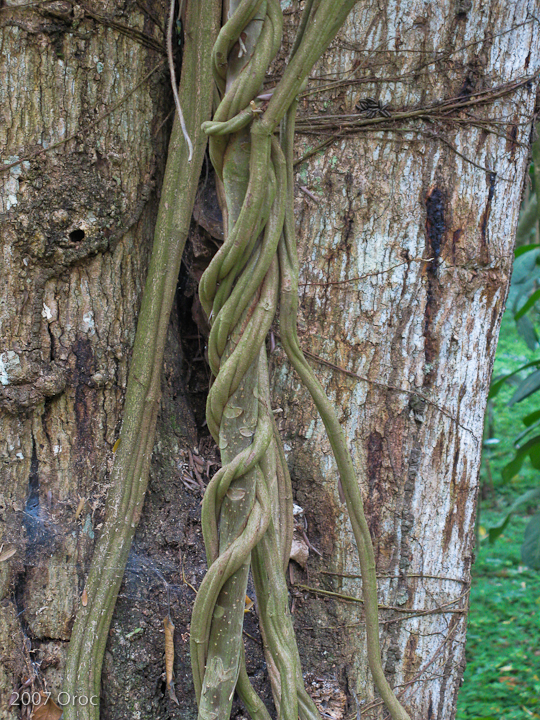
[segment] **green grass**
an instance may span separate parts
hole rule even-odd
[[[466,649],[467,667],[458,702],[457,720],[526,720],[540,717],[540,573],[521,565],[520,550],[524,529],[535,506],[515,515],[498,541],[491,545],[485,538],[481,541],[473,571],[468,637]],[[490,473],[494,486],[480,506],[480,537],[485,536],[484,528],[494,525],[503,515],[505,509],[523,492],[539,486],[540,475],[527,461],[518,475],[505,485],[501,478],[501,469],[513,456],[513,439],[524,428],[520,417],[540,407],[540,392],[509,409],[507,404],[515,388],[507,385],[493,401],[492,434],[501,442],[485,450],[481,473],[482,482],[490,487]],[[539,354],[531,352],[517,334],[512,318],[504,316],[493,377],[517,368]]]

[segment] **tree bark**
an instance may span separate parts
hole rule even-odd
[[[452,719],[463,669],[467,598],[474,541],[474,512],[484,410],[498,331],[508,285],[537,81],[442,119],[393,121],[391,129],[342,138],[297,167],[297,227],[302,260],[302,342],[305,350],[342,369],[316,362],[317,373],[341,412],[363,489],[380,575],[381,612],[385,669],[392,684],[403,685],[403,701],[414,717]],[[2,7],[1,138],[4,162],[15,163],[2,174],[2,280],[0,370],[1,441],[0,543],[17,551],[0,564],[0,719],[20,717],[20,707],[8,708],[10,695],[31,678],[28,688],[60,692],[65,652],[76,608],[84,599],[85,574],[100,525],[112,455],[122,417],[123,393],[147,263],[170,123],[165,122],[171,106],[164,53],[164,5],[101,2],[90,9],[62,0],[37,8]],[[202,423],[205,375],[191,306],[194,279],[208,262],[219,225],[209,179],[198,201],[186,269],[181,274],[178,310],[171,320],[163,379],[163,397],[148,496],[113,623],[102,680],[102,717],[115,719],[194,717],[195,705],[188,655],[189,613],[206,564],[200,534],[200,494],[185,486],[189,449],[214,460]],[[345,73],[351,84],[312,95],[300,101],[299,116],[357,113],[356,102],[368,96],[389,104],[393,111],[422,108],[449,97],[466,97],[539,72],[538,31],[533,0],[507,4],[494,0],[486,8],[446,1],[433,6],[358,5],[315,73],[322,86]],[[291,576],[297,584],[361,598],[358,570],[352,534],[339,497],[335,468],[321,422],[282,354],[278,341],[273,367],[277,414],[295,484],[296,501],[306,512],[308,537],[323,557],[311,553],[305,573],[294,563]],[[292,587],[303,666],[315,697],[328,695],[337,719],[361,709],[365,718],[384,717],[381,706],[366,710],[375,698],[365,660],[361,605]],[[176,630],[176,708],[167,696],[164,677],[162,620],[170,607]],[[247,637],[247,669],[269,699],[261,648]],[[298,135],[299,158],[325,138]],[[283,2],[290,28],[298,23],[298,4]],[[494,135],[481,122],[487,118],[504,119]],[[257,636],[254,611],[246,615],[248,633]]]
[[[379,580],[381,611],[385,671],[413,718],[452,718],[465,663],[464,652],[470,571],[474,556],[474,523],[484,413],[501,317],[508,287],[537,86],[536,82],[443,121],[395,122],[393,131],[367,132],[337,142],[298,165],[296,207],[301,263],[301,342],[304,349],[321,359],[313,364],[341,416],[354,455],[376,551]],[[434,6],[357,5],[317,73],[321,86],[349,73],[350,86],[306,98],[299,106],[298,126],[313,131],[314,120],[302,123],[301,116],[350,114],[361,99],[370,97],[389,105],[393,113],[425,107],[448,98],[468,96],[538,72],[540,58],[534,51],[539,26],[531,21],[532,3],[490,3],[481,11],[469,3],[442,2]],[[336,469],[321,422],[279,348],[273,357],[276,401],[298,503],[306,511],[309,539],[323,555],[311,557],[305,574],[295,569],[296,583],[360,599],[361,585],[354,538],[336,486]],[[366,718],[385,718],[367,671],[362,605],[299,589],[295,615],[304,668],[323,678],[332,676]],[[303,135],[298,142],[299,158],[326,138]],[[494,135],[475,123],[487,118],[502,120]]]

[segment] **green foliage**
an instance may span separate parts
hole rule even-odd
[[[540,717],[540,574],[521,564],[520,545],[528,517],[516,515],[495,545],[482,541],[474,568],[466,654],[467,666],[458,702],[456,720],[484,720],[489,717],[498,720],[527,720]],[[494,522],[498,514],[492,511],[484,511],[486,522]]]
[[[539,361],[534,359],[523,337],[518,332],[510,305],[503,319],[495,364],[495,374],[499,379],[492,383],[488,423],[491,439],[485,445],[481,475],[483,489],[488,489],[492,481],[491,492],[481,504],[479,533],[481,540],[474,566],[466,654],[467,666],[457,705],[456,720],[524,720],[540,717],[540,573],[532,568],[534,558],[523,555],[523,539],[531,537],[531,546],[538,548],[538,538],[528,528],[540,529],[539,515],[529,516],[537,508],[540,491],[538,472],[529,460],[531,447],[524,450],[530,435],[538,433],[540,414],[538,394],[530,394],[517,403],[510,403],[526,372],[538,369]],[[515,442],[525,451],[519,455]],[[516,434],[521,425],[524,429]]]

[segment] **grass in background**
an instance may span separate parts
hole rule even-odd
[[[506,484],[502,482],[501,471],[513,456],[513,440],[524,427],[520,418],[540,407],[540,397],[534,395],[511,408],[506,407],[516,387],[507,384],[492,402],[491,423],[491,436],[500,440],[498,444],[486,447],[482,463],[481,478],[484,499],[480,503],[480,544],[473,570],[468,636],[466,649],[467,667],[458,702],[456,720],[527,720],[540,717],[540,573],[521,565],[520,548],[528,518],[538,507],[534,505],[513,516],[502,536],[493,544],[489,544],[484,528],[495,524],[516,498],[524,492],[540,485],[540,474],[527,460],[519,474]],[[513,370],[538,356],[538,351],[532,352],[517,333],[512,315],[506,314],[503,318],[493,377]]]

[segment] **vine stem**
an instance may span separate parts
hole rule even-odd
[[[180,262],[189,228],[198,180],[203,161],[206,143],[200,124],[209,119],[212,104],[211,53],[219,22],[221,6],[219,1],[191,0],[186,16],[187,28],[180,93],[195,144],[193,163],[188,162],[188,149],[183,141],[179,119],[174,122],[155,231],[153,249],[137,329],[128,381],[120,443],[111,475],[105,522],[94,553],[85,588],[89,602],[78,611],[68,650],[63,690],[71,697],[83,695],[100,697],[101,668],[111,619],[134,533],[142,510],[154,440],[160,396],[160,383],[164,348],[170,313],[175,295]],[[64,720],[99,720],[99,706],[68,704],[64,709]]]
[[[277,285],[276,249],[279,260],[282,341],[290,360],[311,393],[328,432],[338,466],[360,558],[367,629],[368,661],[377,687],[394,720],[410,720],[384,676],[380,654],[375,558],[353,464],[336,413],[299,348],[296,331],[298,268],[294,235],[292,147],[296,98],[312,68],[340,28],[355,1],[316,0],[307,3],[299,34],[290,60],[262,115],[256,103],[268,65],[281,42],[281,12],[276,0],[235,0],[214,47],[214,77],[223,97],[212,122],[204,126],[210,137],[210,154],[218,178],[223,184],[224,214],[229,220],[224,242],[200,281],[199,295],[212,327],[207,350],[214,379],[207,401],[207,424],[222,452],[223,468],[208,487],[203,506],[203,530],[210,567],[196,598],[191,625],[192,666],[200,720],[228,717],[235,688],[250,701],[254,697],[245,672],[241,635],[244,596],[250,559],[258,601],[260,626],[275,704],[282,720],[314,720],[318,713],[305,689],[288,605],[287,588],[283,571],[291,547],[286,532],[290,498],[280,503],[279,494],[287,491],[287,485],[274,480],[282,460],[271,435],[269,382],[264,340],[275,313]],[[284,120],[281,145],[272,137],[280,121]]]

